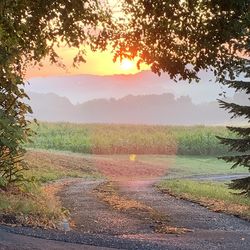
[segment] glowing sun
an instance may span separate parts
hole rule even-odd
[[[120,66],[122,70],[127,70],[125,71],[132,69],[134,67],[134,63],[131,61],[127,59],[125,59],[121,62]]]

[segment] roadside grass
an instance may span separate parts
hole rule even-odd
[[[30,150],[25,154],[25,159],[29,166],[30,166],[29,170],[25,173],[28,178],[34,176],[36,181],[41,183],[45,183],[49,181],[52,181],[65,178],[80,178],[95,179],[101,176],[95,168],[92,162],[84,157],[74,154],[65,154],[58,152],[51,152],[43,150]]]
[[[167,165],[168,169],[167,178],[179,178],[202,175],[207,176],[223,174],[241,174],[248,173],[247,169],[243,167],[239,167],[231,170],[231,164],[227,163],[222,160],[218,160],[216,157],[206,156],[173,156],[155,155],[157,156],[149,155],[141,155],[137,157],[138,161],[153,164],[163,165]]]
[[[100,174],[95,169],[91,162],[80,156],[51,153],[44,151],[28,151],[25,156],[25,159],[29,166],[29,170],[24,172],[26,179],[35,176],[34,180],[18,187],[9,189],[8,191],[0,191],[0,222],[7,224],[14,224],[47,228],[53,228],[57,227],[57,223],[67,215],[67,211],[62,207],[59,200],[57,199],[56,194],[61,188],[69,183],[74,178],[89,178],[93,179],[100,178]],[[59,182],[50,182],[57,180]]]
[[[223,212],[241,217],[250,220],[250,200],[249,198],[234,194],[226,185],[227,184],[212,182],[207,182],[190,180],[182,179],[176,179],[172,180],[165,180],[160,182],[157,186],[162,192],[168,193],[177,197],[196,202],[214,211],[219,212]]]
[[[7,192],[0,192],[0,222],[6,224],[17,225],[21,225],[48,228],[56,228],[56,222],[63,218],[64,214],[59,201],[53,196],[49,195],[41,188],[33,186],[29,191],[12,190]]]
[[[145,155],[143,156],[138,156],[138,160],[142,162],[163,165],[168,165],[168,171],[165,177],[166,179],[160,182],[157,186],[161,190],[175,196],[198,203],[214,211],[223,212],[241,217],[246,219],[250,219],[250,200],[249,198],[234,194],[233,191],[228,188],[227,184],[211,181],[210,182],[206,181],[191,180],[187,178],[199,178],[199,176],[209,176],[237,174],[245,174],[249,172],[245,168],[241,168],[231,169],[231,165],[221,160],[219,160],[215,157],[203,156],[164,156],[160,155],[156,156]]]

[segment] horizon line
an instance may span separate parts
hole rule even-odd
[[[41,76],[37,76],[29,77],[24,81],[28,81],[29,79],[40,78],[58,77],[68,77],[85,76],[89,76],[102,77],[119,76],[133,76],[138,75],[142,73],[149,72],[153,74],[154,75],[158,76],[158,75],[154,73],[150,70],[142,70],[142,71],[134,73],[127,73],[113,74],[90,74],[92,73],[84,74],[86,73],[80,74],[69,74],[53,75]],[[166,73],[165,73],[165,74],[169,75]]]

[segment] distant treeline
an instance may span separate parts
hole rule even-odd
[[[39,126],[33,125],[37,133],[34,137],[32,143],[27,144],[27,147],[45,149],[50,149],[82,153],[97,154],[167,154],[190,155],[219,155],[227,153],[227,148],[220,144],[216,136],[232,136],[225,127],[186,126],[161,126],[139,125],[118,125],[82,124],[57,123],[40,123]]]
[[[177,98],[172,94],[167,93],[159,95],[154,94],[150,95],[132,96],[134,95],[127,96],[120,99],[98,99],[74,105],[66,98],[53,94],[46,94],[30,93],[31,100],[30,104],[34,112],[34,117],[41,121],[54,122],[90,123],[97,123],[101,124],[105,123],[126,124],[147,124],[151,125],[158,124],[162,125],[171,124],[189,126],[199,124],[211,125],[216,124],[226,124],[230,122],[230,115],[224,110],[219,108],[219,105],[217,101],[199,104],[194,104],[189,96],[182,96]],[[244,103],[249,103],[249,101],[244,94],[237,94],[232,98],[227,100],[227,101],[236,103],[244,101]],[[240,122],[240,120],[235,120],[235,122]]]

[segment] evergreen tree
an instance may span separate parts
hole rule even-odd
[[[222,144],[229,146],[230,151],[237,152],[233,155],[221,157],[219,157],[227,162],[233,163],[232,168],[240,166],[245,167],[250,171],[250,127],[232,127],[228,127],[228,129],[236,134],[238,138],[226,138],[218,137]],[[226,110],[227,110],[232,114],[232,118],[241,117],[245,118],[249,124],[250,118],[250,106],[246,106],[233,103],[229,103],[219,99],[220,106]],[[245,195],[250,196],[250,176],[248,177],[233,180],[229,185],[232,189],[240,190],[240,193]],[[248,96],[250,93],[250,81],[229,80],[225,80],[225,84],[230,87],[235,88],[236,91],[244,91]],[[250,76],[250,67],[244,68],[246,78]]]

